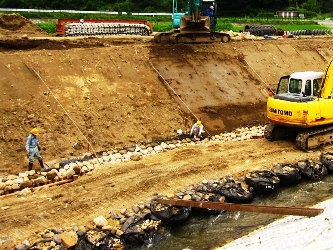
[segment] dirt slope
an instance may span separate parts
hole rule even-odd
[[[72,39],[28,39],[29,44],[35,44],[35,49],[28,49],[22,44],[26,39],[5,41],[12,45],[18,43],[22,50],[13,50],[3,47],[4,51],[0,54],[1,92],[3,97],[1,115],[5,118],[0,121],[2,129],[1,152],[2,172],[16,172],[26,169],[24,145],[25,139],[31,128],[36,126],[41,130],[40,138],[44,149],[43,154],[46,160],[79,155],[92,149],[96,151],[126,144],[133,144],[174,135],[177,129],[188,130],[190,126],[197,118],[201,118],[208,132],[212,135],[244,125],[253,125],[265,122],[265,103],[267,90],[274,89],[280,75],[301,70],[322,70],[329,57],[331,48],[329,39],[295,40],[234,41],[228,44],[208,45],[165,46],[155,45],[148,39],[122,38],[118,38]],[[76,143],[81,143],[81,149],[76,150],[71,146]],[[56,48],[48,49],[51,43]],[[60,49],[60,44],[66,44]],[[91,145],[88,149],[88,140]]]
[[[43,30],[27,19],[17,14],[0,14],[0,37],[4,36],[9,37],[7,36],[14,37],[27,36],[42,37],[47,36],[47,33]]]
[[[79,156],[85,152],[91,152],[174,136],[177,129],[187,130],[197,117],[201,118],[208,132],[212,135],[241,126],[265,123],[265,102],[267,91],[274,88],[281,75],[302,70],[323,70],[333,51],[332,38],[290,39],[254,41],[232,41],[228,44],[206,45],[155,45],[150,37],[66,38],[51,37],[45,38],[33,38],[33,32],[28,34],[28,38],[19,38],[27,31],[16,30],[14,38],[0,30],[0,90],[1,97],[0,174],[16,173],[26,170],[27,166],[24,144],[31,128],[35,126],[40,130],[41,152],[46,160]],[[146,158],[138,163],[130,162],[94,171],[91,176],[84,176],[76,182],[44,190],[24,199],[12,198],[0,199],[1,207],[10,207],[2,211],[0,237],[11,236],[14,242],[18,242],[45,228],[65,226],[75,223],[81,226],[90,225],[92,218],[98,215],[107,215],[111,209],[129,208],[135,203],[145,200],[155,193],[171,193],[205,179],[221,177],[228,173],[241,175],[244,171],[272,165],[273,161],[294,161],[299,158],[318,157],[320,150],[308,153],[297,151],[292,142],[271,143],[261,139],[252,141],[205,145],[180,149]],[[72,146],[77,142],[82,146],[76,150]]]

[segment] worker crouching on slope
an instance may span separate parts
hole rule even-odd
[[[191,129],[190,134],[191,137],[194,136],[194,138],[200,137],[199,138],[203,137],[202,136],[203,131],[204,133],[203,129],[203,125],[199,119],[196,123],[194,123]]]
[[[37,158],[42,169],[44,166],[42,159],[42,158],[39,152],[40,148],[38,137],[38,130],[37,128],[33,128],[30,132],[29,136],[27,137],[26,146],[26,150],[28,154],[29,161],[28,168],[30,170],[32,170],[33,166],[34,158]]]

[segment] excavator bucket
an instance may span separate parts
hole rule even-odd
[[[195,22],[191,16],[182,16],[180,20],[180,32],[183,33],[210,33],[210,20],[208,16],[200,16],[200,18],[196,21]]]

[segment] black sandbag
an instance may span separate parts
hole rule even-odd
[[[280,181],[280,185],[287,186],[293,185],[298,183],[300,182],[302,178],[301,175],[300,170],[296,164],[285,163],[281,163],[283,164],[280,164],[276,167],[271,170],[279,177]]]
[[[299,161],[297,162],[297,166],[299,167],[301,174],[301,176],[307,179],[318,181],[324,178],[325,175],[327,175],[327,170],[325,166],[320,162],[315,161],[306,159],[306,160]]]
[[[259,194],[269,194],[276,191],[278,187],[278,185],[280,181],[279,177],[272,171],[270,170],[257,170],[247,173],[245,179],[246,184],[253,188],[253,192]]]
[[[178,206],[168,206],[157,203],[151,203],[150,209],[152,214],[153,215],[157,218],[161,220],[164,224],[168,225],[177,223],[178,224],[185,221],[189,218],[191,213],[191,209],[190,207]]]
[[[109,232],[106,232],[102,231],[95,229],[97,230],[91,230],[87,232],[82,234],[79,238],[78,242],[75,247],[75,250],[109,250],[113,249],[114,245],[114,239],[117,237],[115,236]]]
[[[147,244],[151,241],[149,240],[154,237],[154,234],[157,234],[157,230],[153,230],[149,228],[148,228],[144,230],[140,228],[140,224],[144,223],[147,219],[148,220],[156,221],[156,218],[151,215],[153,214],[147,213],[142,213],[142,214],[129,217],[122,226],[121,229],[124,232],[120,238],[128,244]]]
[[[323,164],[327,169],[327,171],[330,175],[331,174],[333,173],[333,153],[328,152],[326,153],[321,153],[320,159]]]
[[[225,201],[229,203],[251,203],[253,199],[253,193],[243,187],[240,182],[236,182],[232,180],[233,181],[229,181],[223,185],[220,186],[217,192],[225,197]]]

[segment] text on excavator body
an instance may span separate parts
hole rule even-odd
[[[269,108],[270,112],[281,115],[288,116],[292,116],[292,111],[284,110],[277,109],[273,108]]]

